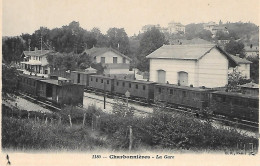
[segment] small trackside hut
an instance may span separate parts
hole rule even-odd
[[[39,86],[38,93],[40,98],[46,99],[60,106],[65,105],[63,104],[74,105],[83,105],[83,100],[84,86],[75,84],[70,80],[64,78],[60,78],[56,76],[50,76],[51,79],[41,80],[39,82]]]

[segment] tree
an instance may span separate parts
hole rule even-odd
[[[2,67],[2,96],[4,100],[9,99],[13,99],[16,94],[17,90],[18,77],[18,73],[16,69],[16,68],[8,66],[10,65],[3,64]]]
[[[199,35],[199,38],[209,41],[213,40],[212,39],[212,33],[208,30],[203,29],[200,33],[199,31],[198,37]]]
[[[238,42],[234,40],[231,40],[230,42],[225,45],[225,51],[226,51],[231,54],[234,55],[240,54],[239,55],[240,58],[244,58],[245,57],[244,48],[244,44],[242,42],[238,41]]]
[[[228,84],[226,88],[228,89],[225,89],[229,92],[240,92],[240,87],[237,85],[243,85],[243,84],[251,82],[251,80],[249,80],[242,76],[241,72],[238,71],[236,67],[235,69],[234,67],[233,72],[229,73],[228,76]]]
[[[152,28],[152,29],[148,31],[143,34],[140,41],[139,54],[137,58],[138,58],[139,62],[137,65],[137,68],[142,71],[148,71],[149,69],[149,63],[147,58],[146,60],[146,56],[154,51],[160,47],[164,44],[167,44],[167,42],[163,33],[161,33],[158,29],[154,28]]]
[[[129,39],[124,29],[125,28],[110,28],[107,32],[108,41],[108,45],[115,49],[117,49],[123,54],[128,54],[129,52]]]
[[[22,53],[25,47],[25,43],[23,39],[20,37],[10,37],[6,38],[8,39],[2,40],[2,47],[3,61],[4,59],[6,63],[9,63],[13,61],[19,61]]]
[[[191,39],[199,37],[199,34],[202,30],[203,32],[203,25],[202,23],[196,24],[192,23],[185,26],[185,35],[188,40],[192,40]]]

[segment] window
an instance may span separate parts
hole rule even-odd
[[[109,84],[109,80],[107,80],[107,84]]]
[[[101,63],[105,63],[105,57],[101,57]]]
[[[170,89],[170,94],[173,95],[173,89]]]
[[[138,89],[138,85],[136,85],[136,89]]]
[[[117,57],[113,57],[113,63],[116,64],[117,64]]]
[[[117,82],[117,86],[119,86],[119,82]]]
[[[126,58],[124,56],[123,61],[123,63],[126,63]]]
[[[101,83],[103,83],[103,79],[101,79]]]
[[[78,76],[77,83],[80,83],[80,74],[78,72]]]
[[[186,91],[181,92],[183,93],[183,97],[186,97]]]
[[[98,78],[96,78],[96,82],[98,82]]]
[[[161,93],[161,88],[158,88],[158,92]]]
[[[122,84],[123,88],[125,86],[125,82],[123,82]]]
[[[145,84],[144,86],[143,84],[143,90],[147,89],[146,88]]]
[[[131,88],[131,83],[129,83],[129,88]]]
[[[91,76],[91,81],[93,81],[93,78]]]

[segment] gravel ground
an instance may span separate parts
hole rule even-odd
[[[16,101],[1,101],[5,104],[12,107],[15,107],[15,103],[17,103],[17,107],[22,110],[34,111],[47,112],[51,112],[51,111],[38,105],[27,100],[20,97],[18,97],[14,100]]]

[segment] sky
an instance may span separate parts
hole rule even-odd
[[[2,36],[13,36],[20,35],[23,33],[27,33],[31,34],[42,26],[50,29],[67,25],[73,21],[78,21],[81,27],[90,31],[94,27],[98,27],[104,34],[111,27],[124,28],[128,35],[131,36],[138,33],[145,24],[159,24],[165,28],[170,21],[180,22],[185,25],[192,23],[197,23],[213,21],[217,23],[221,20],[225,23],[226,21],[235,22],[241,21],[244,22],[251,22],[259,25],[259,0],[2,0]]]

